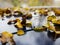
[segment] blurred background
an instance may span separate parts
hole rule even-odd
[[[3,6],[8,7],[19,6],[19,7],[26,6],[60,6],[60,2],[59,4],[60,0],[0,0],[0,7],[5,7]]]

